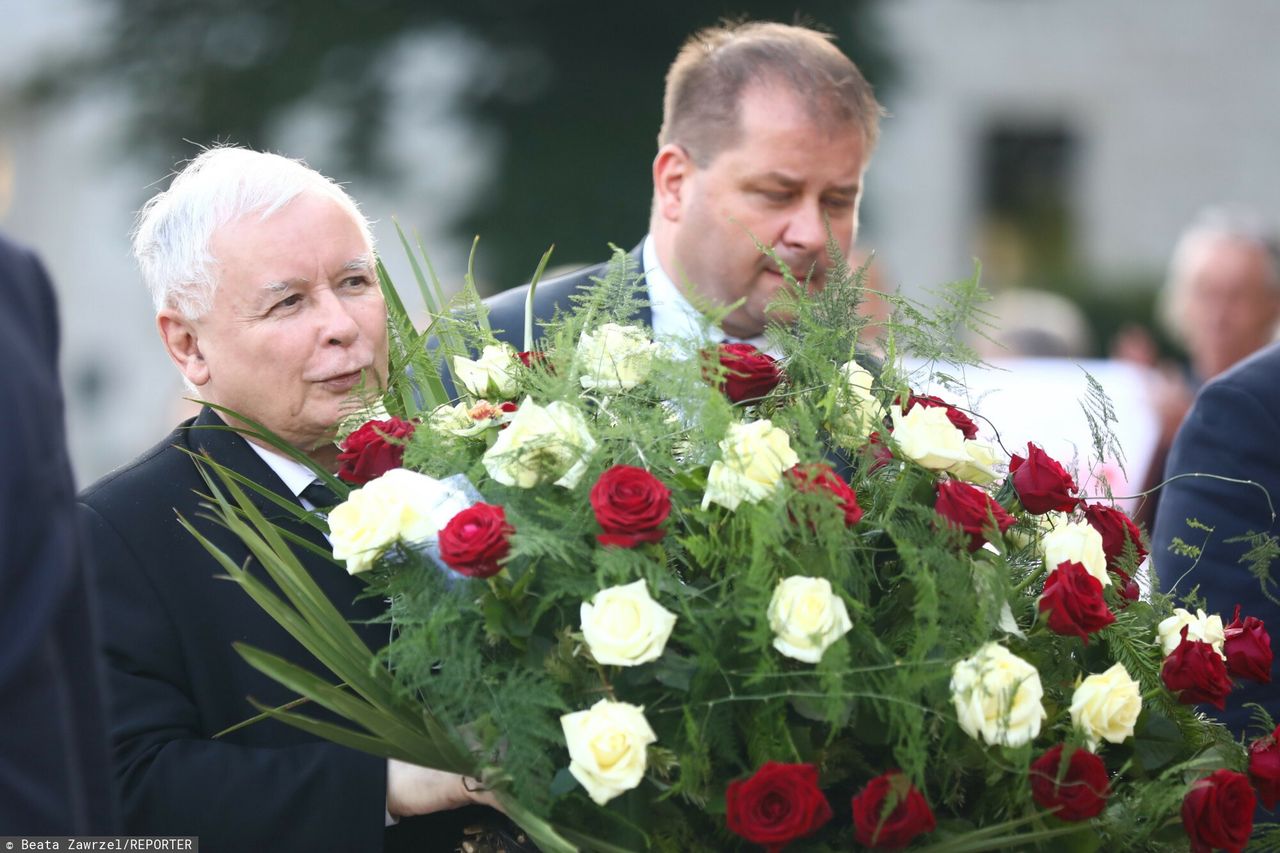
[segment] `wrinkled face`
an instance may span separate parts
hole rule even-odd
[[[304,192],[263,222],[251,214],[218,229],[210,243],[218,277],[212,308],[203,317],[190,322],[198,353],[184,373],[197,387],[199,396],[255,419],[297,447],[308,451],[326,444],[342,415],[350,409],[353,390],[385,386],[388,358],[386,311],[376,275],[374,254],[351,215],[329,198]]]
[[[821,288],[830,262],[826,252],[827,222],[842,252],[847,254],[855,236],[862,178],[869,154],[861,131],[854,126],[826,128],[816,124],[795,94],[783,87],[756,84],[744,91],[740,106],[741,135],[736,145],[720,152],[702,169],[687,159],[681,164],[687,171],[678,187],[676,203],[667,203],[660,187],[657,215],[667,218],[672,235],[669,257],[660,256],[667,271],[678,284],[690,283],[700,295],[725,305],[744,298],[746,303],[724,319],[724,330],[735,337],[750,337],[762,332],[766,321],[765,309],[785,284],[776,263],[758,250],[755,240],[772,248],[800,282],[812,273],[811,287]],[[662,151],[655,166],[655,180],[661,184]]]
[[[1196,372],[1203,380],[1211,378],[1270,342],[1280,319],[1280,289],[1266,252],[1251,242],[1219,236],[1206,236],[1190,257],[1185,274],[1186,300],[1184,320],[1188,349]]]

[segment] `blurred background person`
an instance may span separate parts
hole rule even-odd
[[[1175,341],[1183,346],[1188,360],[1185,369],[1177,369],[1158,357],[1154,343],[1141,329],[1130,327],[1118,338],[1113,347],[1116,356],[1153,367],[1151,393],[1160,426],[1160,441],[1143,489],[1150,492],[1138,519],[1151,530],[1161,498],[1159,487],[1165,476],[1165,463],[1169,449],[1199,387],[1274,340],[1280,320],[1280,242],[1255,211],[1220,206],[1204,209],[1184,231],[1173,249],[1168,274],[1158,300],[1162,323]]]
[[[0,445],[0,672],[0,835],[106,835],[116,830],[108,764],[101,667],[96,646],[97,611],[90,580],[90,567],[74,514],[74,490],[65,442],[63,400],[57,373],[59,337],[54,294],[39,259],[0,235],[0,288],[5,300],[0,318],[0,418],[5,439]]]

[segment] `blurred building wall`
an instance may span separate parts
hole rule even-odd
[[[1280,4],[1270,0],[1237,0],[1229,4],[1169,0],[1159,3],[1107,0],[884,0],[876,7],[895,63],[895,82],[884,98],[890,113],[868,180],[866,244],[878,249],[895,282],[911,290],[968,275],[975,255],[999,264],[991,212],[993,196],[1022,193],[1034,209],[1039,195],[1059,195],[1061,226],[1072,264],[1108,278],[1161,275],[1177,234],[1201,206],[1214,202],[1246,203],[1280,223],[1280,109],[1276,109],[1280,59],[1273,40],[1280,31]],[[1033,159],[1025,175],[1005,175],[1011,188],[989,173],[992,152],[1011,140]]]

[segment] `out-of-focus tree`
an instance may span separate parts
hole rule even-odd
[[[452,226],[458,235],[482,234],[481,278],[502,287],[520,283],[549,243],[557,243],[554,262],[593,261],[605,256],[607,242],[635,240],[645,231],[651,192],[649,172],[660,117],[664,70],[687,33],[726,17],[806,22],[828,28],[874,83],[884,83],[886,62],[867,0],[654,2],[638,5],[566,0],[473,0],[447,3],[410,0],[199,0],[98,0],[105,8],[106,32],[74,61],[42,70],[27,89],[37,98],[82,91],[86,84],[124,87],[131,99],[127,144],[134,153],[167,165],[192,155],[194,143],[228,140],[257,147],[272,147],[274,125],[291,110],[313,104],[336,116],[334,154],[322,165],[334,174],[366,176],[396,185],[380,144],[389,127],[389,65],[405,41],[429,32],[456,32],[474,48],[472,67],[456,100],[457,116],[495,134],[498,154],[486,187],[454,214]],[[411,222],[412,206],[400,213]],[[431,149],[413,155],[431,159]]]

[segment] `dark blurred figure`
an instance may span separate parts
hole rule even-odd
[[[1161,319],[1172,336],[1186,349],[1189,363],[1186,373],[1157,360],[1155,348],[1145,330],[1130,328],[1122,331],[1113,344],[1114,357],[1141,362],[1156,369],[1153,396],[1162,433],[1145,489],[1152,489],[1165,479],[1167,454],[1175,434],[1200,386],[1273,341],[1280,321],[1280,259],[1275,236],[1254,213],[1240,209],[1214,208],[1203,211],[1181,236],[1173,252],[1168,276],[1160,297]],[[1135,518],[1150,529],[1153,525],[1162,493],[1156,492],[1146,500]]]
[[[0,410],[4,439],[0,447],[0,654],[0,835],[98,835],[116,832],[107,756],[100,664],[96,654],[94,608],[74,508],[74,489],[65,443],[62,400],[57,371],[58,332],[54,296],[44,270],[35,256],[0,237],[0,289],[6,302],[0,318]]]
[[[1272,506],[1280,505],[1280,380],[1280,345],[1271,345],[1213,380],[1200,391],[1169,452],[1166,478],[1186,474],[1207,474],[1260,483],[1270,495],[1270,500],[1255,486],[1203,476],[1182,477],[1165,485],[1155,523],[1151,553],[1163,590],[1184,593],[1197,586],[1210,611],[1220,613],[1225,624],[1231,621],[1236,605],[1242,605],[1241,619],[1252,615],[1264,621],[1272,638],[1280,639],[1280,591],[1274,581],[1263,587],[1241,561],[1250,547],[1249,543],[1228,541],[1250,532],[1279,534]],[[1280,719],[1280,680],[1261,685],[1247,682],[1230,693],[1225,713],[1213,713],[1238,735],[1244,731],[1251,715],[1244,702],[1257,702]],[[1175,537],[1203,549],[1198,560],[1176,554],[1169,549]],[[1213,528],[1211,533],[1188,526],[1188,518]]]

